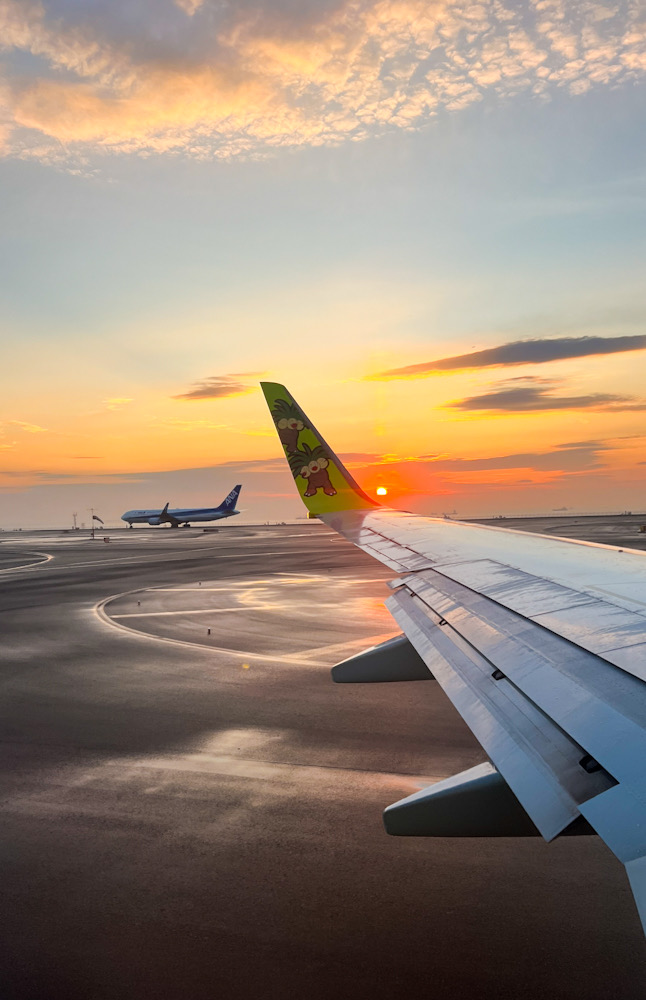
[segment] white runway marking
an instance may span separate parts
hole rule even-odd
[[[204,609],[189,609],[178,611],[167,611],[145,612],[117,614],[109,616],[114,619],[165,616],[170,616],[190,614],[212,614],[249,611],[248,607],[243,607],[237,606],[230,608]]]
[[[150,592],[158,593],[163,592],[171,593],[190,592],[229,592],[233,589],[240,588],[247,589],[259,585],[271,585],[275,586],[278,583],[282,585],[302,585],[304,579],[311,579],[310,577],[306,577],[290,580],[282,580],[278,581],[273,577],[254,580],[234,581],[228,586],[220,586],[214,587],[204,586],[182,587],[158,587],[150,588]],[[326,578],[317,578],[317,582]]]
[[[302,533],[296,533],[281,535],[278,537],[283,538],[306,537],[313,538],[312,534],[309,532],[304,532]],[[316,537],[328,537],[330,536],[337,537],[335,532],[328,532],[322,533],[318,532]]]
[[[218,559],[232,559],[255,558],[259,556],[269,556],[276,557],[276,550],[259,550],[255,552],[246,554],[242,553],[220,555]],[[305,549],[301,549],[300,552],[310,551]],[[314,551],[318,551],[315,547]]]
[[[201,593],[206,592],[210,593],[215,592],[229,592],[233,587],[199,587],[179,587],[175,588],[165,587],[159,587],[151,588],[151,592],[156,593],[166,592],[167,593],[173,593],[194,592]],[[239,583],[232,586],[240,586],[243,585]],[[249,586],[246,582],[243,586]],[[269,581],[260,581],[264,583]]]
[[[33,554],[39,556],[44,557],[36,561],[29,563],[5,568],[0,570],[2,574],[13,572],[20,570],[31,569],[45,564],[49,562],[54,558],[53,555],[41,552],[34,551]]]

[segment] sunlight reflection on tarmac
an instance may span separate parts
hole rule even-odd
[[[276,577],[232,582],[225,586],[213,581],[199,581],[192,585],[133,592],[113,598],[101,606],[101,613],[114,624],[153,636],[239,652],[244,656],[275,659],[278,654],[294,662],[334,663],[351,652],[385,640],[398,632],[395,624],[383,605],[383,598],[374,594],[375,585],[383,582],[387,576],[367,579],[357,575],[333,578],[308,574],[282,575]]]

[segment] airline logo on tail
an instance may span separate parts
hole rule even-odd
[[[241,485],[236,485],[231,491],[222,503],[219,509],[227,509],[234,508],[239,495],[241,489]]]

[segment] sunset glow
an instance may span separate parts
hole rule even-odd
[[[643,289],[644,233],[643,109],[646,33],[636,0],[601,5],[560,0],[516,4],[439,2],[228,3],[194,0],[83,5],[0,0],[0,171],[4,194],[0,322],[4,346],[0,425],[0,527],[68,524],[72,512],[94,506],[112,524],[127,507],[211,502],[241,481],[246,521],[302,515],[257,387],[261,377],[288,385],[364,489],[408,510],[461,515],[639,509],[646,507],[646,306]]]

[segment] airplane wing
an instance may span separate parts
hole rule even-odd
[[[493,527],[419,516],[381,506],[363,492],[285,387],[271,382],[261,384],[298,489],[309,512],[394,571],[387,606],[404,635],[356,656],[333,668],[333,678],[340,682],[435,678],[480,742],[490,761],[391,805],[383,815],[387,831],[395,835],[470,836],[541,834],[547,841],[565,833],[597,832],[625,866],[646,931],[646,553]]]

